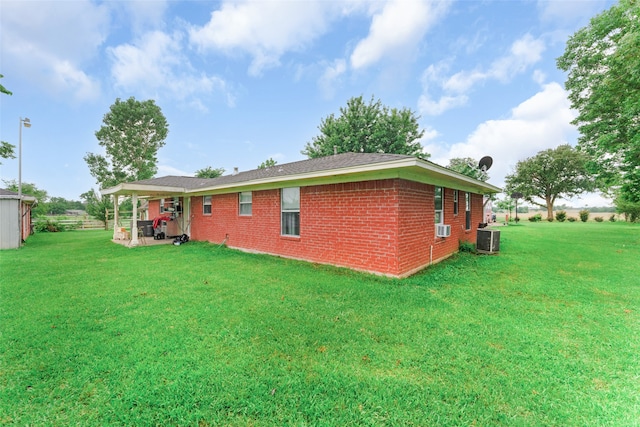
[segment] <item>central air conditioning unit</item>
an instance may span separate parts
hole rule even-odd
[[[500,240],[500,231],[496,230],[486,229],[478,229],[477,232],[477,237],[476,252],[484,254],[496,254],[499,252]]]
[[[436,224],[436,237],[449,237],[451,233],[451,227],[450,225]]]

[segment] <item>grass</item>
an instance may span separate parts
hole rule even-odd
[[[640,414],[640,226],[621,223],[540,223],[501,228],[501,253],[497,257],[462,254],[405,280],[395,280],[273,257],[242,253],[202,242],[131,249],[110,243],[107,232],[95,231],[35,234],[21,250],[0,251],[0,424],[23,425],[308,426],[457,425],[585,425],[638,426]]]

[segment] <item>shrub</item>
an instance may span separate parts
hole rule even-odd
[[[583,222],[587,222],[589,217],[590,212],[587,210],[581,210],[579,213],[580,220]]]
[[[603,222],[603,217],[597,216],[599,217],[594,217],[594,220],[597,222]]]
[[[567,215],[566,211],[563,210],[561,211],[556,212],[555,219],[560,222],[564,222],[566,220],[567,216]]]
[[[553,222],[554,220],[555,219],[551,216],[549,217],[548,217],[545,219],[549,222]]]
[[[460,252],[464,252],[475,253],[475,244],[471,242],[460,241],[459,244],[459,250]]]
[[[570,222],[575,222],[578,220],[574,217],[569,217],[566,219]]]
[[[538,214],[533,215],[529,217],[529,221],[532,222],[540,222],[542,220],[542,216],[539,212]]]
[[[54,220],[46,219],[48,220],[41,220],[37,221],[34,225],[34,230],[37,232],[58,232],[65,231],[65,227],[61,224]]]
[[[616,222],[616,218],[615,214],[613,214],[609,217],[609,221],[612,222]]]

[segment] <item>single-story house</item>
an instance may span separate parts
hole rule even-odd
[[[36,198],[28,195],[22,195],[21,200],[18,193],[0,188],[0,249],[8,249],[20,247],[22,242],[31,234],[31,212],[32,208],[37,202]],[[20,217],[22,217],[22,222],[20,225]]]
[[[209,179],[190,177],[169,176],[121,184],[101,191],[104,195],[132,196],[135,207],[139,198],[148,199],[149,219],[164,216],[171,219],[167,223],[167,236],[187,234],[191,240],[207,241],[243,250],[339,266],[396,277],[408,276],[458,251],[460,241],[475,242],[477,228],[484,220],[483,195],[501,192],[500,188],[474,179],[428,161],[405,155],[362,153],[346,153],[274,166]],[[136,243],[137,233],[132,233],[132,243]]]

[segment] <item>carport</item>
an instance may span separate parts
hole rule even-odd
[[[182,214],[176,218],[183,233],[190,235],[190,221],[187,220],[191,215],[191,199],[186,194],[186,189],[182,187],[158,185],[158,179],[153,179],[154,185],[145,185],[144,181],[140,181],[133,183],[122,183],[109,189],[101,190],[101,194],[113,196],[114,205],[114,216],[113,241],[124,240],[119,230],[119,214],[118,209],[120,197],[131,197],[133,209],[132,218],[133,218],[130,233],[130,246],[139,246],[139,242],[137,220],[148,220],[154,218],[138,218],[138,201],[142,198],[146,199],[179,198],[183,199],[182,210]]]

